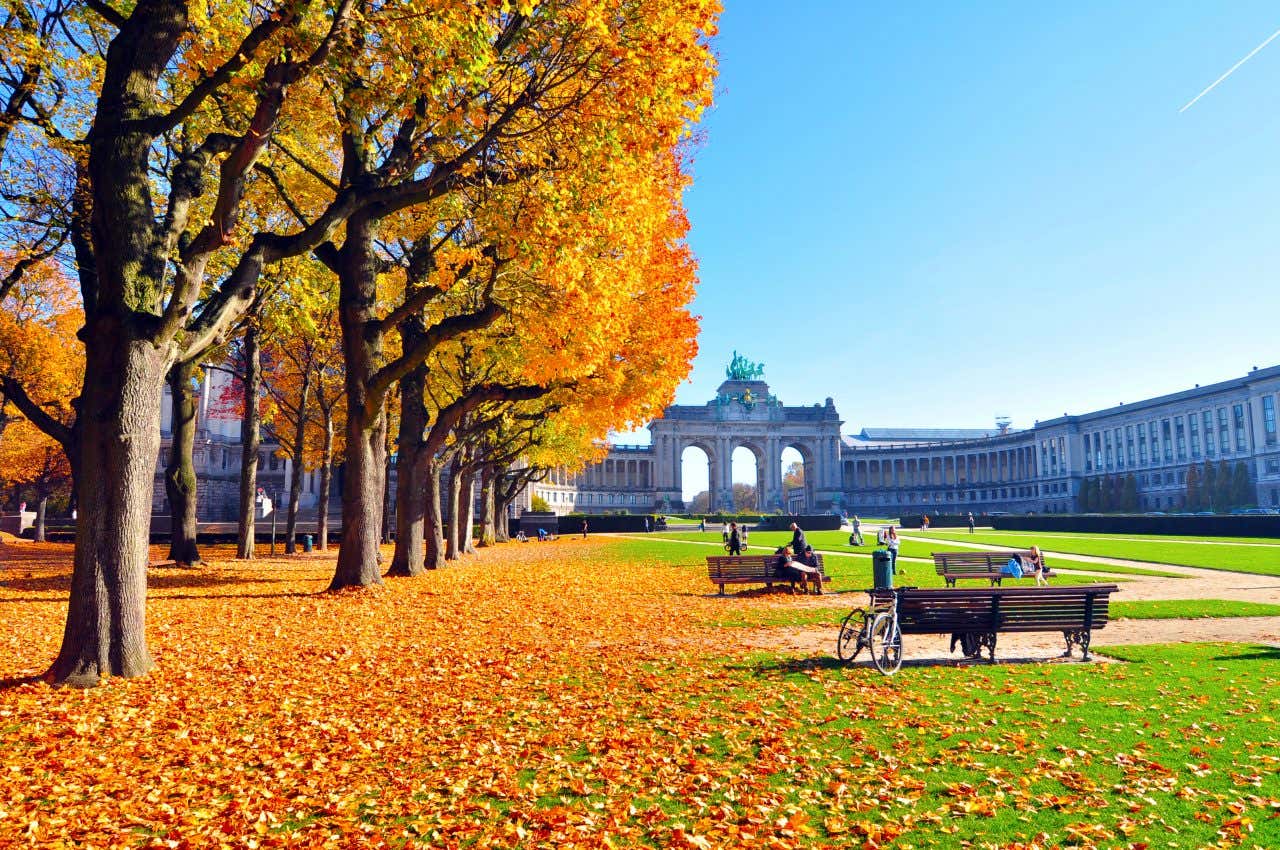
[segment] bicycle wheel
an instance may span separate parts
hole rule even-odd
[[[895,618],[891,613],[880,613],[874,620],[871,627],[870,646],[873,661],[878,670],[885,675],[892,675],[900,668],[902,657],[902,640],[900,631]]]
[[[865,628],[865,622],[861,611],[856,610],[849,613],[841,623],[837,644],[837,657],[843,661],[851,661],[855,659],[863,647],[862,633]]]

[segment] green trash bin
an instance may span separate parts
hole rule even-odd
[[[887,549],[878,549],[872,552],[873,580],[874,588],[889,588],[893,587],[892,562],[891,555]]]

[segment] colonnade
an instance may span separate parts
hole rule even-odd
[[[880,457],[863,459],[856,457],[845,465],[844,488],[850,490],[908,487],[958,487],[1032,481],[1039,475],[1035,446],[1028,445],[980,452],[907,456],[906,452],[891,455],[884,449],[872,450]]]

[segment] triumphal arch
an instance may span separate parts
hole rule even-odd
[[[831,398],[810,407],[785,405],[773,395],[764,379],[763,364],[752,363],[736,352],[715,398],[702,405],[675,405],[668,407],[662,417],[650,424],[654,490],[658,504],[682,505],[682,455],[687,447],[697,447],[706,454],[709,465],[709,492],[712,510],[733,510],[731,458],[736,447],[745,447],[754,455],[761,510],[783,509],[785,505],[782,481],[782,452],[789,447],[799,451],[804,463],[806,503],[810,508],[838,506],[841,500],[840,431],[842,423]]]

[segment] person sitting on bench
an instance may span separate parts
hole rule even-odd
[[[803,561],[794,558],[789,544],[780,548],[774,553],[783,557],[783,563],[780,569],[780,575],[794,581],[800,582],[802,591],[809,594],[810,579],[814,581],[816,592],[821,593],[821,581],[818,570]]]
[[[1043,555],[1040,551],[1037,546],[1031,546],[1029,552],[1029,568],[1033,570],[1035,577],[1037,586],[1048,586],[1047,576],[1048,569],[1045,563]]]

